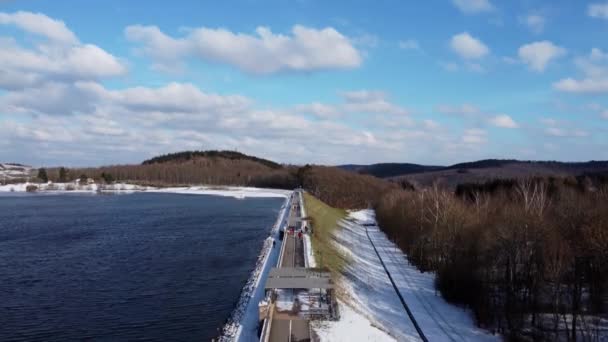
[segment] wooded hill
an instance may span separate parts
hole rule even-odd
[[[291,189],[301,186],[325,202],[333,206],[347,209],[368,207],[377,201],[382,193],[397,188],[397,184],[371,176],[358,174],[333,167],[310,165],[302,166],[284,165],[268,160],[232,151],[187,151],[159,156],[145,161],[138,165],[118,165],[93,168],[78,168],[70,169],[52,168],[47,170],[48,179],[55,182],[62,181],[70,181],[80,178],[92,178],[99,182],[130,182],[144,185],[163,186],[213,185],[222,186],[244,186]]]
[[[259,163],[273,169],[280,169],[281,165],[275,162],[253,156],[246,155],[240,152],[223,150],[224,151],[215,151],[187,151],[167,154],[155,157],[144,161],[141,165],[147,165],[165,163],[176,162],[178,163],[200,158],[218,158],[232,160],[246,160]]]
[[[232,151],[186,151],[177,153],[162,155],[145,161],[138,165],[117,165],[92,168],[83,168],[69,169],[69,180],[86,176],[100,181],[111,182],[115,181],[132,182],[148,185],[161,186],[191,185],[196,184],[268,187],[292,189],[298,185],[292,167],[286,166],[267,160]],[[53,181],[59,181],[59,168],[49,169],[49,179]]]

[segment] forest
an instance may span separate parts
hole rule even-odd
[[[377,218],[381,227],[419,269],[436,273],[436,286],[446,300],[472,309],[479,325],[502,334],[512,340],[530,340],[601,341],[600,335],[606,338],[608,303],[608,186],[584,178],[537,178],[493,181],[485,184],[462,185],[454,192],[436,186],[420,191],[396,190],[384,195],[376,206]]]

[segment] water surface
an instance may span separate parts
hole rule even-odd
[[[264,240],[275,221],[283,199],[251,199],[241,200],[212,196],[137,193],[129,195],[0,195],[0,340],[47,341],[90,340],[112,341],[123,340],[194,340],[207,341],[212,338],[233,309],[241,290],[254,266]]]

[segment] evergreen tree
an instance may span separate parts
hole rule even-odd
[[[47,172],[45,168],[41,168],[38,170],[38,174],[37,176],[41,181],[45,183],[48,182],[48,177]]]
[[[102,172],[101,177],[106,183],[112,183],[114,182],[114,178],[111,173]]]
[[[59,182],[61,182],[63,183],[67,182],[67,174],[68,174],[67,170],[63,167],[61,167],[59,171]]]

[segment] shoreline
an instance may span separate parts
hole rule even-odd
[[[73,183],[52,183],[48,184],[26,183],[19,183],[15,184],[0,185],[0,193],[20,193],[43,194],[66,194],[75,193],[85,194],[108,193],[126,194],[140,192],[180,194],[195,195],[211,195],[216,196],[231,197],[239,199],[250,198],[286,198],[292,194],[290,190],[277,189],[233,186],[218,186],[194,185],[187,187],[171,187],[161,188],[142,186],[126,183],[119,183],[101,186],[97,184],[78,185]],[[27,191],[28,186],[36,186],[38,190],[30,192]]]
[[[273,246],[271,242],[278,240],[278,233],[282,226],[286,224],[286,215],[291,205],[291,195],[287,195],[281,208],[276,221],[269,235],[266,239],[258,257],[255,267],[242,290],[236,305],[233,311],[222,328],[218,341],[255,341],[257,337],[258,319],[258,303],[264,296],[264,289],[260,285],[264,278],[266,279],[271,266],[276,262],[280,248],[276,248],[279,244]]]

